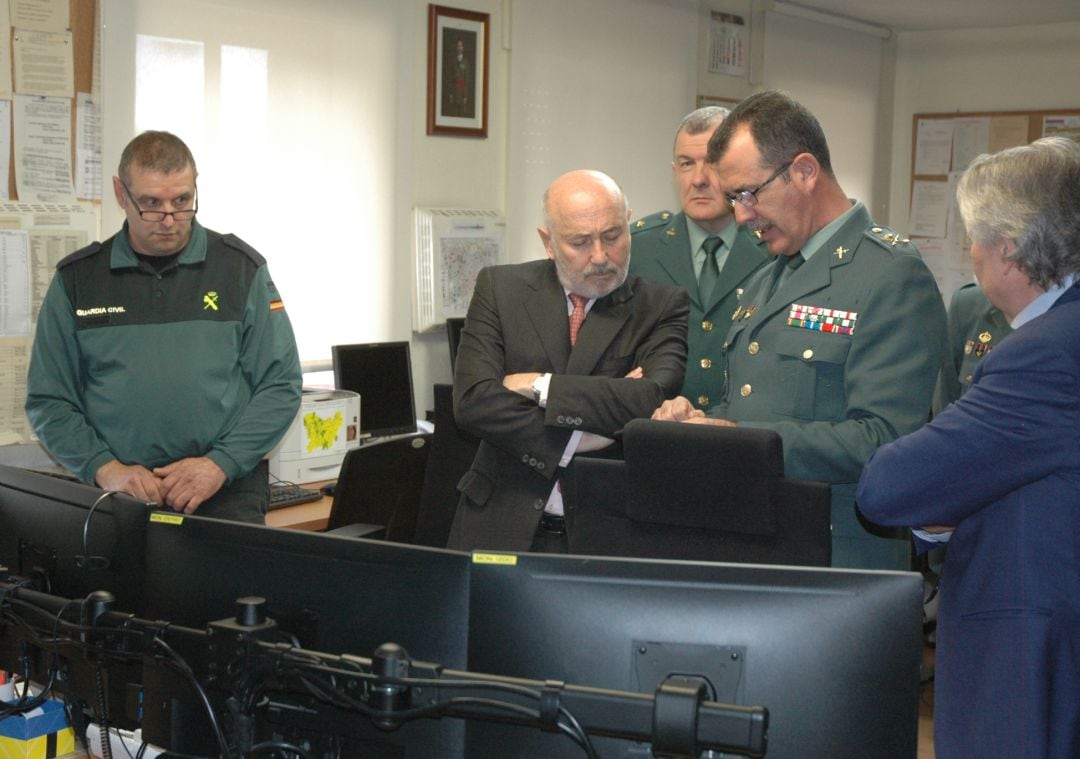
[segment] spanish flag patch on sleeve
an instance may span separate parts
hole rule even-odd
[[[270,301],[269,307],[271,312],[279,311],[280,310],[284,310],[284,302],[279,298]]]

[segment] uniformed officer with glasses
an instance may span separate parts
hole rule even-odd
[[[262,523],[269,497],[265,457],[292,423],[299,405],[301,374],[293,331],[263,257],[240,239],[208,230],[199,224],[195,160],[184,142],[168,132],[144,132],[125,147],[112,187],[127,218],[120,233],[73,253],[59,263],[39,313],[28,376],[26,410],[35,434],[53,457],[84,481],[185,513]]]
[[[786,94],[770,90],[745,99],[731,112],[709,142],[709,155],[737,220],[760,238],[775,258],[746,285],[725,343],[726,395],[707,412],[697,411],[685,397],[664,403],[653,418],[721,425],[740,425],[774,429],[782,436],[787,477],[830,482],[832,489],[832,564],[839,567],[908,569],[909,542],[872,534],[854,510],[854,490],[864,462],[878,446],[917,428],[928,419],[935,380],[945,358],[947,341],[944,304],[934,280],[915,247],[902,235],[874,223],[863,203],[847,199],[834,174],[824,133],[814,115]]]

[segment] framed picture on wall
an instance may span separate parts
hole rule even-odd
[[[488,46],[489,34],[489,14],[429,4],[428,78],[427,134],[487,137],[489,58]]]

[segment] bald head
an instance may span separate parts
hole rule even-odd
[[[560,208],[584,199],[583,195],[593,198],[607,197],[612,202],[621,204],[623,210],[626,211],[626,199],[621,189],[611,177],[599,171],[582,169],[568,172],[555,179],[544,192],[542,204],[544,225],[550,230],[553,224],[553,214],[557,214]]]
[[[576,170],[559,176],[546,190],[543,200],[544,225],[537,229],[548,255],[555,263],[561,285],[570,291],[591,298],[603,297],[621,285],[626,277],[630,253],[629,212],[624,194],[612,178],[600,172],[589,170]]]

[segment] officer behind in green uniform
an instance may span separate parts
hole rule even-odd
[[[817,118],[785,94],[769,91],[748,97],[733,110],[709,141],[709,161],[717,164],[721,185],[738,220],[765,241],[776,261],[759,271],[746,286],[725,345],[727,383],[725,398],[705,415],[684,397],[665,402],[653,418],[731,426],[737,424],[777,430],[783,440],[786,477],[826,481],[832,485],[833,566],[904,569],[910,566],[908,541],[874,536],[861,525],[854,506],[855,486],[865,461],[877,447],[919,427],[928,419],[935,380],[946,355],[946,314],[936,283],[914,247],[902,236],[874,224],[864,204],[848,200],[833,174],[827,143]]]
[[[961,287],[955,292],[948,310],[948,325],[950,345],[950,358],[938,379],[933,406],[934,415],[939,413],[945,406],[959,398],[970,387],[975,368],[979,361],[1013,331],[1001,310],[992,305],[978,284],[971,283]]]
[[[83,480],[182,512],[261,523],[269,500],[267,468],[262,459],[288,429],[300,405],[301,375],[293,331],[263,258],[238,238],[206,230],[194,219],[198,209],[195,160],[182,140],[166,132],[143,132],[125,148],[113,183],[115,196],[127,215],[123,230],[103,243],[95,243],[61,260],[39,312],[28,377],[27,415],[37,436],[53,457]]]
[[[721,348],[741,291],[750,275],[769,260],[766,250],[744,229],[738,226],[720,189],[716,173],[706,161],[709,138],[728,113],[726,108],[711,106],[694,110],[682,120],[676,134],[672,168],[683,211],[673,215],[666,211],[650,215],[632,224],[632,251],[629,272],[654,281],[677,284],[689,291],[691,307],[688,326],[688,359],[682,395],[692,400],[696,408],[707,409],[723,397],[723,371]]]

